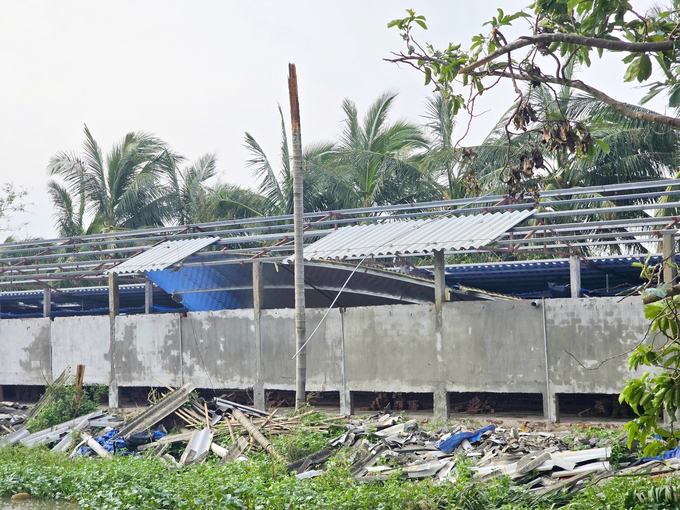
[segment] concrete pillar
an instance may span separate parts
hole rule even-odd
[[[149,314],[153,313],[153,284],[148,278],[145,282],[145,314]]]
[[[675,264],[676,245],[677,243],[676,238],[674,234],[664,234],[662,238],[662,252],[664,265],[663,268],[663,282],[674,284],[677,274],[677,268]]]
[[[581,272],[580,261],[579,257],[575,255],[571,255],[569,259],[570,267],[570,276],[571,298],[577,298],[581,297]]]
[[[348,416],[354,414],[354,403],[352,393],[347,387],[346,374],[346,358],[344,334],[344,321],[345,309],[340,307],[341,327],[341,342],[342,363],[341,367],[342,379],[342,386],[340,392],[340,414]]]
[[[254,407],[262,410],[266,410],[266,396],[264,386],[264,369],[262,356],[261,312],[264,301],[264,287],[263,262],[257,261],[252,264],[253,296],[253,309],[255,328],[255,332],[257,376],[253,392]]]
[[[447,367],[444,362],[442,333],[443,325],[443,302],[445,302],[447,297],[445,279],[445,259],[443,250],[434,250],[435,297],[435,328],[437,360],[437,370],[438,374],[437,383],[433,396],[433,405],[434,403],[433,417],[436,422],[441,422],[449,420],[450,408],[448,394],[446,386]]]
[[[544,391],[543,396],[544,420],[554,423],[559,423],[560,419],[558,395],[552,392],[548,393]]]
[[[435,305],[441,309],[442,304],[446,299],[445,269],[445,265],[444,250],[434,250],[434,270],[435,292]]]
[[[2,385],[0,385],[0,401],[1,403],[4,399],[4,389]]]
[[[109,294],[110,345],[109,350],[110,371],[109,382],[109,408],[119,408],[119,394],[116,369],[116,351],[115,346],[116,342],[115,327],[115,321],[116,317],[119,313],[119,292],[118,275],[115,273],[110,273],[108,278]]]
[[[43,317],[50,318],[51,314],[51,288],[46,286],[43,290]]]

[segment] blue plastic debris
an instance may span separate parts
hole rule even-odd
[[[118,432],[118,430],[111,430],[104,435],[94,438],[104,449],[113,454],[117,454],[126,455],[131,453],[127,448],[127,441],[122,438],[112,439]],[[92,451],[90,447],[85,446],[79,449],[75,457],[88,454]],[[153,431],[152,441],[156,441],[166,435],[158,431]]]
[[[667,451],[656,457],[643,459],[643,462],[648,462],[654,460],[668,460],[674,458],[680,458],[680,447]]]
[[[437,447],[442,451],[447,453],[456,449],[466,438],[470,443],[474,443],[480,440],[483,434],[488,431],[494,432],[495,428],[495,425],[490,425],[486,427],[473,432],[463,432],[456,434],[437,444]]]

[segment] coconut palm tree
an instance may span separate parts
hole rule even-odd
[[[543,188],[566,188],[592,186],[663,178],[670,176],[670,169],[676,166],[680,137],[680,132],[671,128],[625,117],[597,99],[577,93],[565,86],[555,91],[543,85],[530,89],[529,102],[539,121],[556,123],[567,119],[582,124],[595,142],[593,151],[588,157],[563,150],[549,152],[544,145],[542,151],[544,169],[539,171],[539,186]],[[505,191],[501,176],[505,174],[507,166],[516,165],[529,147],[541,147],[535,143],[536,133],[529,131],[511,135],[509,150],[506,128],[511,122],[515,107],[504,114],[480,146],[471,148],[475,156],[462,164],[464,171],[473,171],[483,189],[496,192]],[[628,105],[632,109],[646,110],[640,106]]]
[[[269,212],[270,203],[267,198],[249,189],[227,183],[218,183],[206,190],[205,199],[198,210],[198,214],[191,222],[204,222],[235,219],[243,219],[266,216]]]
[[[270,160],[257,140],[249,132],[245,133],[244,144],[251,156],[246,165],[252,170],[254,175],[259,181],[258,193],[267,199],[266,213],[272,215],[293,214],[293,179],[291,165],[291,154],[285,120],[280,106],[278,107],[281,123],[280,161],[278,171],[275,170]],[[303,180],[304,184],[303,197],[305,211],[314,211],[340,208],[339,203],[328,190],[332,185],[333,177],[322,171],[335,145],[330,142],[320,142],[305,146],[303,153]]]
[[[172,218],[174,214],[170,206],[162,179],[182,158],[170,150],[165,143],[150,134],[141,132],[128,133],[119,143],[115,144],[105,159],[101,149],[86,125],[83,155],[60,152],[51,157],[48,167],[48,175],[63,178],[63,185],[53,180],[48,184],[52,200],[57,208],[57,225],[66,231],[83,230],[95,232],[137,228],[162,225],[164,221]],[[90,225],[85,230],[83,220],[87,216],[92,218]]]
[[[205,186],[207,181],[216,175],[217,157],[213,154],[207,153],[185,168],[181,169],[174,165],[167,168],[167,186],[164,194],[169,204],[169,208],[173,213],[172,222],[183,225],[196,222],[213,221],[207,218],[208,200],[211,190]]]
[[[452,137],[455,124],[455,117],[453,113],[453,104],[442,92],[438,92],[426,99],[426,112],[424,116],[426,120],[425,128],[430,137],[427,150],[422,159],[422,168],[428,171],[433,178],[439,181],[443,178],[447,184],[447,198],[452,199],[464,197],[466,190],[457,171],[460,161],[460,150],[455,148]]]
[[[437,199],[442,197],[442,190],[430,173],[419,165],[419,160],[416,156],[421,155],[428,148],[428,142],[420,127],[403,120],[388,123],[388,117],[397,96],[397,92],[389,91],[380,96],[370,107],[361,123],[355,103],[348,99],[344,100],[342,106],[345,116],[339,142],[325,164],[331,191],[340,201],[343,208],[360,207]]]

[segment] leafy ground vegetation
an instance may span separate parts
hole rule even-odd
[[[478,482],[460,461],[457,480],[438,484],[435,480],[414,481],[395,477],[382,482],[360,484],[350,476],[348,456],[343,451],[331,458],[323,475],[312,479],[298,479],[287,473],[282,462],[276,462],[262,452],[249,455],[249,461],[220,464],[218,457],[212,456],[204,463],[172,471],[162,460],[140,456],[117,456],[112,459],[84,458],[69,460],[64,455],[45,449],[14,446],[0,449],[0,497],[26,491],[35,499],[71,500],[85,509],[320,509],[410,509],[414,510],[499,508],[504,509],[655,509],[680,507],[680,480],[674,477],[633,477],[608,480],[574,495],[562,492],[541,497],[532,496],[526,489],[512,486],[509,479],[501,478],[487,482]],[[271,438],[276,448],[291,461],[327,446],[330,439],[328,434],[300,428],[293,436]],[[594,437],[610,433],[588,428],[587,433]],[[583,437],[583,431],[574,429],[573,437]],[[229,440],[220,438],[220,442],[227,444]]]
[[[91,413],[98,410],[101,397],[108,392],[108,386],[97,384],[84,387],[80,395],[74,383],[75,378],[73,376],[67,384],[49,386],[46,391],[46,395],[50,397],[49,401],[41,411],[26,424],[26,428],[33,433],[65,422],[71,419]]]

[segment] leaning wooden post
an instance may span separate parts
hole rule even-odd
[[[85,365],[81,364],[78,364],[76,374],[76,405],[79,404],[82,397],[84,378]]]
[[[306,371],[306,353],[303,347],[306,339],[303,244],[303,170],[300,116],[297,79],[295,64],[289,64],[289,75],[288,80],[292,135],[293,155],[292,161],[293,177],[294,227],[294,252],[295,260],[294,275],[295,297],[296,350],[296,409],[305,403]]]
[[[110,330],[109,338],[110,342],[109,353],[110,368],[109,383],[109,408],[119,408],[119,396],[116,369],[115,328],[115,321],[116,317],[119,313],[119,292],[118,275],[115,273],[109,273],[108,281],[109,287],[109,310]]]

